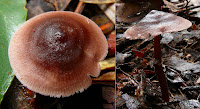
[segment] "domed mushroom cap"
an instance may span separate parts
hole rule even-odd
[[[108,45],[106,39],[104,35],[100,29],[94,22],[87,18],[83,16],[76,13],[70,12],[58,11],[56,12],[50,12],[39,15],[29,20],[22,25],[16,32],[13,36],[10,42],[9,49],[9,58],[11,66],[16,76],[23,85],[30,89],[43,95],[48,95],[56,97],[62,97],[69,96],[82,91],[90,86],[92,81],[90,76],[98,77],[100,71],[100,67],[98,62],[102,60],[106,57],[108,50]]]
[[[153,37],[161,34],[166,33],[172,32],[179,31],[189,28],[192,24],[190,21],[183,18],[170,13],[163,12],[161,11],[153,10],[147,14],[138,24],[128,29],[124,34],[125,38],[133,40],[136,39],[145,39],[149,38],[149,35],[153,36]]]

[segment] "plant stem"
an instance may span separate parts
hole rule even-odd
[[[161,47],[160,42],[161,36],[159,35],[155,37],[154,40],[154,57],[156,60],[157,61],[155,65],[155,69],[156,75],[160,84],[162,94],[162,98],[165,102],[169,102],[169,98],[168,87],[167,81],[165,75],[163,71],[161,59]]]

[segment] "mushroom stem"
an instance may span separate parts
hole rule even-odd
[[[161,47],[160,42],[161,36],[159,35],[155,37],[154,40],[154,57],[156,60],[157,61],[155,65],[155,69],[156,75],[159,81],[161,89],[162,94],[162,98],[165,102],[169,102],[169,99],[168,86],[165,75],[163,71],[162,65],[161,62]]]
[[[161,47],[160,42],[161,36],[159,35],[155,37],[154,40],[154,56],[157,61],[159,61],[156,63],[161,64]]]
[[[85,6],[85,3],[83,1],[79,1],[79,2],[74,12],[79,13],[79,14],[82,13],[83,10]]]

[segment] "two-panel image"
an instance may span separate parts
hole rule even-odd
[[[200,109],[200,0],[0,0],[0,109]]]

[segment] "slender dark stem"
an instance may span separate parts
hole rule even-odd
[[[162,98],[165,102],[169,102],[169,98],[168,87],[167,81],[165,75],[163,71],[161,59],[161,49],[160,40],[161,36],[159,35],[155,37],[154,40],[154,57],[156,60],[157,61],[155,65],[155,69],[156,75],[160,84],[162,94]]]
[[[159,35],[160,36],[156,36],[154,39],[154,56],[156,60],[158,63],[159,64],[161,64],[161,47],[160,42],[161,36]]]

